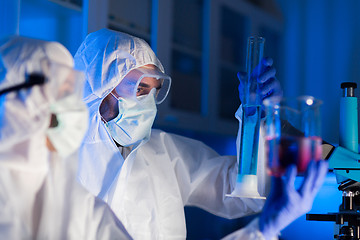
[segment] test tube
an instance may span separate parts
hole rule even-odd
[[[261,61],[263,57],[263,54],[265,39],[261,37],[248,37],[246,66],[247,72],[247,77],[243,83],[242,81],[243,87],[244,102],[242,102],[242,115],[241,138],[241,142],[239,152],[239,169],[238,173],[244,175],[256,175],[257,165],[257,158],[259,138],[259,132],[261,116],[261,101],[259,92],[259,85],[257,79],[261,71]]]
[[[247,47],[247,56],[246,61],[247,77],[244,79],[240,78],[240,82],[243,86],[241,89],[245,92],[239,93],[244,96],[242,99],[242,116],[241,121],[240,144],[238,151],[238,161],[239,165],[236,185],[234,191],[228,196],[233,197],[259,198],[262,199],[266,198],[260,195],[258,191],[257,176],[257,161],[259,138],[259,134],[261,115],[261,100],[259,90],[258,77],[261,71],[261,61],[263,57],[263,52],[265,39],[261,37],[249,37]]]

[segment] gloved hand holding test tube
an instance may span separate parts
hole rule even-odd
[[[261,239],[275,239],[279,232],[296,219],[310,210],[315,197],[322,184],[327,172],[328,166],[327,162],[321,161],[320,110],[321,101],[310,96],[305,96],[293,99],[292,104],[282,98],[282,92],[279,84],[275,77],[275,71],[272,67],[272,59],[262,58],[264,39],[254,47],[256,39],[249,37],[247,64],[247,74],[238,74],[240,82],[239,91],[242,105],[240,110],[241,118],[240,146],[238,150],[239,171],[235,188],[233,192],[226,196],[245,198],[265,198],[260,189],[257,182],[262,175],[261,170],[261,151],[263,142],[265,138],[265,155],[267,156],[268,174],[272,175],[271,184],[271,190],[259,218],[256,218],[244,228],[227,236],[223,240],[244,239],[254,240]],[[295,188],[294,181],[298,173],[304,175],[300,188]],[[265,134],[260,134],[261,121],[265,123]],[[258,63],[252,59],[255,55]]]
[[[238,73],[238,77],[240,81],[239,92],[241,103],[241,128],[240,145],[238,151],[238,160],[239,166],[237,180],[235,188],[233,192],[227,196],[235,197],[266,198],[259,195],[257,188],[257,167],[258,155],[259,133],[261,118],[264,117],[263,105],[262,103],[264,99],[275,96],[282,96],[281,86],[275,77],[276,70],[272,67],[273,61],[269,58],[263,58],[263,55],[265,39],[261,37],[249,37],[247,46],[246,73]]]

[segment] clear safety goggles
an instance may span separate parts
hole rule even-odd
[[[150,67],[144,66],[132,70],[126,75],[120,83],[115,89],[114,94],[118,96],[115,97],[130,99],[137,99],[137,97],[146,95],[150,93],[152,89],[155,89],[155,101],[157,105],[163,102],[168,94],[171,84],[171,78],[167,75],[163,73],[156,67]]]
[[[51,63],[49,70],[49,77],[52,83],[51,86],[56,100],[58,100],[71,96],[75,98],[80,100],[83,98],[84,80],[85,78],[83,72],[77,71],[70,67],[61,64]]]
[[[8,85],[4,88],[0,88],[0,96],[7,93],[30,89],[35,86],[40,86],[44,85],[45,90],[45,94],[49,95],[49,99],[53,99],[56,101],[67,97],[72,96],[78,99],[82,99],[83,93],[84,77],[83,73],[75,70],[68,66],[56,63],[50,63],[47,61],[42,61],[39,68],[30,70],[26,69],[23,71],[18,73],[18,78],[24,78],[24,80],[21,84]]]
[[[0,90],[0,96],[8,93],[18,91],[22,89],[28,89],[34,86],[38,85],[42,85],[46,82],[45,77],[43,74],[35,73],[31,73],[33,74],[28,74],[25,78],[25,82],[23,83],[8,87],[1,89]]]

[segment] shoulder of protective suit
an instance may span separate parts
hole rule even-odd
[[[158,129],[152,129],[151,133],[150,142],[157,141],[161,138],[162,139],[168,139],[166,140],[174,139],[181,139],[187,141],[185,140],[193,141],[197,141],[192,139],[191,139],[181,135],[173,133],[171,133]]]
[[[167,146],[171,145],[178,148],[193,148],[195,147],[200,149],[203,148],[209,148],[206,144],[198,140],[194,139],[188,137],[173,133],[166,132],[162,130],[158,129],[152,129],[151,136],[148,142],[148,144],[153,146],[154,147],[159,145],[159,143],[162,143],[162,146]]]

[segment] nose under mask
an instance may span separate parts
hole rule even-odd
[[[73,96],[69,96],[53,105],[51,110],[56,116],[57,122],[57,126],[47,130],[47,135],[58,153],[63,157],[67,157],[76,151],[81,144],[83,138],[87,129],[88,125],[88,111],[85,105],[82,101],[78,100]],[[76,106],[76,108],[71,110],[72,106]]]
[[[155,119],[157,111],[155,100],[155,89],[152,89],[148,95],[140,96],[135,100],[122,98],[117,98],[113,95],[118,101],[119,115],[118,113],[117,117],[105,123],[105,125],[114,140],[120,145],[125,147],[133,145],[138,143],[145,139],[149,139],[151,132],[151,128]]]

